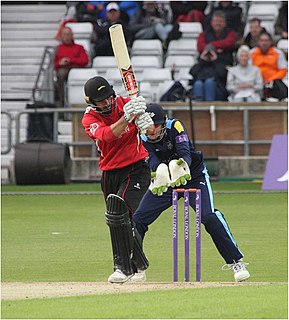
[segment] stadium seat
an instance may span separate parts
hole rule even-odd
[[[163,48],[162,43],[161,41],[157,39],[147,40],[138,39],[133,42],[133,44],[131,50],[131,57],[136,56],[145,56],[143,55],[155,56],[159,57],[160,62],[162,65],[163,61]]]
[[[145,98],[147,103],[149,103],[153,101],[153,96],[152,91],[151,84],[147,82],[140,82],[138,85],[139,91],[139,95],[141,95]]]
[[[72,104],[82,104],[85,102],[84,99],[85,94],[84,93],[84,85],[88,79],[93,78],[91,77],[97,76],[97,73],[95,68],[74,68],[70,70],[66,86],[66,102],[65,104],[70,107],[71,107]]]
[[[116,60],[114,56],[98,56],[94,58],[93,57],[92,66],[92,67],[96,69],[98,74],[101,76],[104,76],[106,72],[109,68],[117,68]]]
[[[288,39],[280,39],[277,44],[277,48],[285,52],[288,52]]]
[[[90,40],[86,39],[76,39],[74,42],[77,44],[82,45],[86,51],[89,57],[90,62],[91,62],[92,50],[92,48]]]
[[[134,70],[139,69],[148,68],[146,67],[153,68],[161,68],[162,66],[157,56],[133,56],[131,59],[133,68]]]
[[[93,31],[93,27],[92,23],[88,22],[71,22],[69,23],[68,23],[64,26],[71,28],[73,33],[74,39],[91,39]]]
[[[197,39],[199,35],[203,30],[202,25],[200,22],[180,22],[179,25],[179,31],[182,32],[182,36],[181,38]]]
[[[278,15],[278,6],[272,3],[267,4],[265,3],[254,3],[256,4],[251,4],[248,10],[248,15],[247,19],[250,20],[251,18],[258,17],[261,21],[266,20],[275,21],[275,20]]]
[[[181,56],[183,55],[170,55],[166,58],[164,67],[172,69],[177,70],[178,70],[182,68],[186,68],[191,67],[195,64],[195,59],[193,56],[189,55]]]
[[[113,88],[118,95],[126,96],[127,94],[124,88],[122,80],[120,75],[120,71],[116,68],[108,68],[106,72],[104,76],[104,77],[113,87]]]
[[[167,55],[167,56],[172,55],[181,55],[179,54],[186,55],[191,55],[195,56],[198,54],[197,47],[197,39],[184,39],[180,38],[182,39],[174,40],[170,41],[168,46]]]
[[[132,64],[132,66],[135,73],[135,76],[137,80],[141,79],[143,71],[147,68],[158,68],[156,69],[162,68],[162,64],[158,56],[134,56],[131,58]]]
[[[151,84],[151,88],[152,102],[159,102],[159,92],[158,88],[161,83],[172,80],[172,74],[170,69],[166,68],[159,69],[158,68],[157,73],[155,68],[152,69],[148,68],[143,71],[140,81],[140,86],[145,85],[147,86],[146,82],[147,83]]]

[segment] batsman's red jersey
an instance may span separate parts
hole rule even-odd
[[[114,123],[120,119],[124,115],[123,106],[131,99],[128,98],[117,96],[116,101],[116,107],[110,115],[102,115],[93,110],[93,106],[87,108],[82,119],[82,124],[86,132],[95,143],[100,157],[99,166],[102,171],[117,169],[119,169],[147,158],[148,154],[142,143],[138,130],[134,124],[129,123],[124,132],[121,136],[117,137],[114,135],[110,127]]]

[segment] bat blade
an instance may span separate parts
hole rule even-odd
[[[115,58],[116,58],[117,65],[119,69],[121,78],[126,92],[127,92],[130,97],[135,97],[138,93],[138,88],[131,62],[127,48],[122,26],[121,24],[115,24],[109,28],[111,42]]]

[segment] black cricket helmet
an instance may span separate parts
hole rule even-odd
[[[107,80],[102,77],[98,76],[97,76],[90,79],[85,83],[84,87],[85,97],[85,101],[92,104],[96,107],[95,110],[100,113],[104,114],[108,114],[111,112],[112,108],[113,101],[115,97],[115,91],[114,91],[112,86],[109,84]],[[112,97],[111,101],[108,101],[108,105],[103,109],[98,106],[97,107],[97,102],[104,101]]]
[[[167,117],[163,108],[158,104],[151,103],[147,105],[147,107],[146,112],[149,114],[152,119],[154,123],[154,132],[152,131],[147,131],[146,135],[148,140],[148,142],[154,143],[158,142],[163,139],[164,136],[166,132],[166,129]],[[161,124],[161,128],[157,128],[155,127]]]
[[[148,112],[154,123],[154,124],[159,125],[157,124],[162,124],[166,123],[167,119],[165,112],[162,107],[158,104],[151,103],[147,105],[147,106],[146,112]]]

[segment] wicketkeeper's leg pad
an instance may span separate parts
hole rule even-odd
[[[140,270],[146,270],[149,266],[149,262],[145,255],[143,251],[142,240],[142,239],[136,228],[134,228],[133,231],[134,238],[133,253],[132,261],[137,269]]]
[[[107,197],[107,209],[105,214],[106,218],[106,222],[110,229],[112,248],[114,260],[114,269],[120,269],[124,274],[129,275],[134,273],[133,266],[131,261],[134,243],[133,233],[128,209],[123,199],[117,195],[111,194]]]

